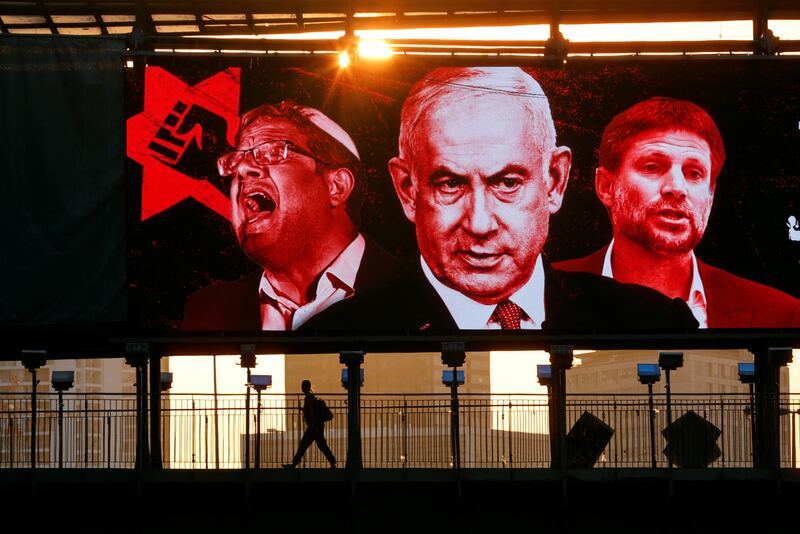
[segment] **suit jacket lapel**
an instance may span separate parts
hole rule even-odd
[[[243,293],[241,300],[242,306],[239,312],[242,316],[241,321],[244,330],[252,331],[255,330],[261,330],[262,326],[261,322],[260,283],[262,272],[260,269],[248,275],[242,280],[241,289]]]
[[[381,284],[397,276],[403,265],[403,263],[383,249],[369,237],[364,234],[365,242],[365,249],[357,274],[354,284],[354,292],[358,294],[370,288]]]
[[[414,325],[414,329],[419,332],[440,330],[449,331],[457,330],[458,326],[442,300],[427,280],[418,261],[415,261],[406,278],[406,283],[400,285],[403,294],[397,296],[410,306],[405,311],[410,319],[409,323]]]
[[[600,275],[602,274],[605,258],[609,245],[606,245],[586,258],[587,273],[589,272]]]
[[[542,325],[542,330],[556,330],[593,328],[595,323],[589,303],[584,301],[586,296],[579,284],[566,273],[554,269],[548,262],[544,262],[545,274],[545,320]]]
[[[706,302],[707,320],[709,328],[746,328],[752,324],[752,308],[748,303],[741,300],[737,292],[726,287],[724,277],[719,275],[717,269],[697,260],[699,270],[706,296]]]

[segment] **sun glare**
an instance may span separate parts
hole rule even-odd
[[[339,53],[338,58],[338,63],[341,68],[346,68],[350,65],[351,61],[350,54],[345,49]]]
[[[393,51],[389,45],[383,40],[365,39],[359,41],[358,48],[358,53],[360,58],[381,59],[387,59],[393,55]]]

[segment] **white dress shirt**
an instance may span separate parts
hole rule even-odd
[[[454,319],[459,329],[467,329],[480,330],[486,329],[497,330],[501,329],[500,324],[492,318],[497,304],[482,304],[445,285],[435,277],[422,257],[420,257],[421,267],[426,278],[443,301]],[[540,329],[545,319],[544,294],[544,271],[541,256],[538,256],[533,273],[528,281],[508,299],[514,303],[522,309],[521,329]]]
[[[356,276],[365,251],[365,239],[360,233],[322,273],[316,287],[313,300],[301,306],[274,288],[270,283],[266,271],[261,278],[259,288],[261,307],[262,330],[296,330],[311,318],[336,303],[353,295]]]
[[[708,328],[707,315],[707,302],[703,284],[698,268],[696,258],[692,251],[692,280],[689,293],[689,300],[686,302],[695,318],[699,324],[699,328]],[[605,254],[603,266],[602,275],[614,279],[611,263],[612,252],[614,244],[613,238]]]

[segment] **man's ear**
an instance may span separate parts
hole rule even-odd
[[[613,188],[614,176],[609,170],[603,167],[599,167],[596,169],[595,186],[596,193],[601,202],[608,208],[611,208],[613,197]]]
[[[406,216],[411,222],[415,222],[416,203],[417,193],[417,184],[413,178],[406,162],[402,159],[398,157],[393,157],[388,164],[388,168],[391,175],[396,193],[401,203],[404,212]]]
[[[351,171],[346,168],[340,168],[326,173],[326,180],[328,188],[330,203],[331,207],[337,207],[346,204],[347,201],[355,186],[355,179]]]
[[[571,166],[571,150],[567,147],[556,147],[552,153],[548,170],[548,200],[549,210],[551,214],[556,213],[561,207],[565,191],[569,178],[569,174]]]

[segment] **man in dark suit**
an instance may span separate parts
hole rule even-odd
[[[243,114],[235,141],[235,149],[218,160],[220,175],[231,177],[232,224],[242,250],[261,268],[237,281],[222,283],[199,290],[188,298],[184,311],[183,330],[295,330],[312,317],[330,306],[389,278],[401,267],[400,262],[358,231],[360,210],[365,191],[365,180],[357,149],[349,135],[331,119],[315,109],[285,101],[276,106],[264,105]]]
[[[309,330],[399,330],[412,332],[461,329],[541,329],[569,331],[687,330],[697,326],[684,303],[670,300],[647,287],[628,286],[591,274],[560,273],[549,267],[540,254],[548,234],[550,216],[560,208],[571,164],[571,150],[556,145],[556,134],[547,99],[538,83],[520,68],[444,68],[435,70],[413,87],[402,108],[398,156],[388,163],[394,186],[406,217],[414,224],[421,257],[403,278],[332,308],[307,325]]]
[[[706,264],[695,257],[694,250],[704,234],[712,204],[716,181],[726,157],[722,138],[712,118],[701,108],[691,102],[666,98],[651,98],[620,113],[609,124],[602,135],[595,183],[596,193],[608,210],[614,233],[612,243],[586,257],[554,264],[558,269],[596,273],[621,281],[649,286],[668,296],[686,301],[702,328],[800,328],[800,301],[775,289],[747,280]]]

